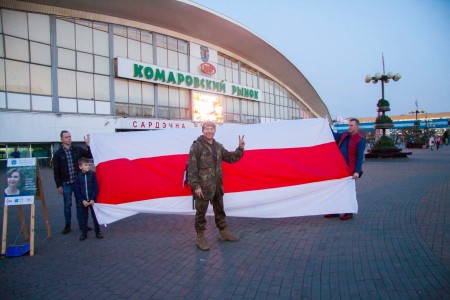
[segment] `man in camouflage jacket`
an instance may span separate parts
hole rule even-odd
[[[233,163],[239,161],[243,155],[245,143],[244,136],[239,137],[239,146],[234,152],[230,152],[225,149],[222,144],[218,143],[214,138],[216,127],[214,123],[208,121],[203,124],[202,129],[203,134],[192,144],[189,154],[188,171],[188,181],[192,188],[195,204],[196,213],[195,220],[195,227],[197,234],[197,245],[200,249],[205,251],[209,250],[204,234],[206,222],[206,214],[208,207],[210,201],[213,207],[216,225],[219,230],[219,240],[224,241],[237,241],[239,239],[231,234],[227,228],[226,215],[224,210],[223,199],[224,192],[223,188],[222,169],[222,161]]]

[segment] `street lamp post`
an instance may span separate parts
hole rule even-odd
[[[389,102],[384,98],[384,84],[389,82],[391,79],[395,81],[400,80],[401,76],[399,73],[395,74],[391,72],[384,74],[384,62],[383,65],[383,74],[378,72],[374,76],[370,75],[366,75],[365,80],[366,84],[372,82],[375,84],[379,81],[381,82],[381,87],[382,97],[377,104],[378,108],[378,116],[375,123],[375,129],[382,129],[383,133],[382,136],[385,137],[385,130],[389,128],[393,128],[393,124],[391,119],[385,115],[385,112],[390,110],[389,106]]]
[[[425,121],[425,129],[422,131],[420,128],[420,122],[418,119],[418,113],[428,113],[424,110],[419,110],[418,102],[416,99],[415,103],[416,109],[409,112],[408,114],[414,115],[415,113],[414,129],[412,131],[413,139],[414,137],[413,143],[410,144],[410,147],[415,148],[423,148],[423,145],[424,147],[426,141],[424,137],[424,134],[426,134],[428,125],[427,122],[427,114],[426,114]]]
[[[402,152],[400,148],[397,148],[394,142],[390,137],[386,136],[386,129],[395,128],[391,118],[385,114],[386,111],[390,111],[390,103],[385,99],[384,84],[389,82],[391,79],[397,81],[401,79],[401,75],[399,73],[395,74],[391,72],[385,74],[384,57],[382,54],[382,59],[383,73],[376,73],[374,76],[370,75],[366,75],[365,80],[366,84],[372,82],[375,84],[381,81],[381,88],[382,98],[377,101],[377,109],[378,115],[375,121],[374,127],[376,130],[381,129],[383,135],[379,137],[371,148],[365,155],[366,158],[387,157],[407,157],[411,152],[406,153]]]
[[[415,120],[414,125],[415,127],[419,127],[420,126],[420,122],[418,120],[418,114],[421,113],[427,113],[423,110],[420,110],[420,111],[416,109],[415,111],[411,111],[407,114],[415,114]],[[427,122],[426,118],[425,121],[426,122]]]
[[[371,81],[375,84],[379,81],[381,81],[382,97],[382,99],[386,99],[384,97],[384,83],[388,83],[390,79],[397,81],[401,79],[401,75],[399,73],[395,74],[391,72],[390,72],[387,74],[382,74],[378,72],[373,76],[368,74],[367,76],[366,74],[365,81],[366,83],[370,83]],[[383,68],[384,70],[384,65]]]

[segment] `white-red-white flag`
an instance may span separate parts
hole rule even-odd
[[[325,119],[307,119],[247,125],[229,125],[217,126],[215,139],[223,144],[227,150],[234,151],[238,145],[238,135],[245,135],[246,148],[243,158],[234,164],[223,163],[223,173],[225,194],[224,199],[225,210],[228,216],[274,218],[325,214],[330,213],[356,213],[358,209],[354,181],[351,177],[352,173],[346,164],[335,142],[328,123]],[[99,186],[99,193],[95,210],[99,224],[108,224],[138,213],[193,214],[192,205],[192,195],[190,189],[183,185],[184,171],[190,147],[193,141],[202,134],[201,127],[196,128],[120,133],[95,133],[91,135],[91,148],[94,158]]]

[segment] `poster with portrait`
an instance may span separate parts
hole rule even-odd
[[[36,158],[17,158],[7,160],[6,181],[4,190],[5,202],[5,206],[14,205],[24,205],[33,204],[37,187]]]

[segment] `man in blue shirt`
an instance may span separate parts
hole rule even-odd
[[[15,147],[13,152],[10,153],[10,156],[13,158],[19,158],[21,157],[21,153],[19,152],[17,147]]]

